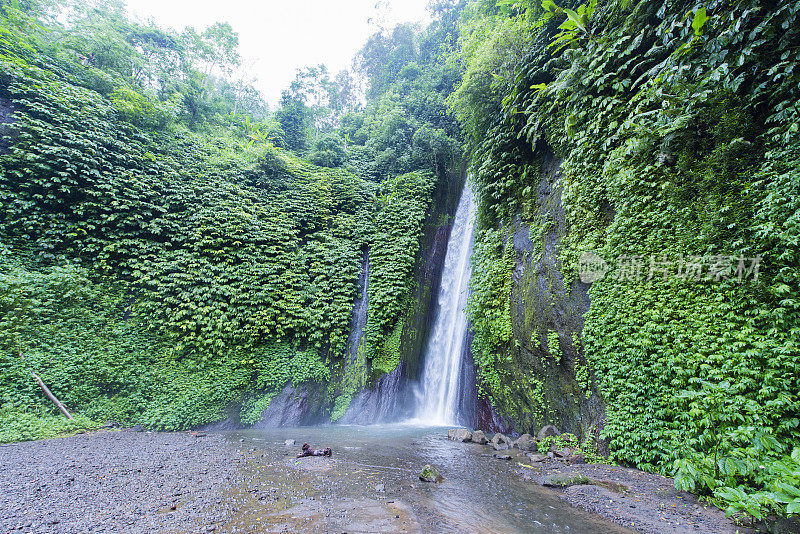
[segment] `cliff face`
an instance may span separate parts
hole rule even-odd
[[[567,231],[561,197],[561,161],[549,154],[542,159],[539,183],[536,187],[536,205],[528,220],[540,221],[538,225],[524,222],[517,216],[510,230],[509,246],[513,247],[513,265],[510,304],[514,349],[510,350],[511,367],[519,370],[510,376],[532,376],[540,383],[536,396],[531,389],[519,389],[510,403],[520,406],[514,425],[520,432],[535,431],[544,424],[555,424],[559,429],[577,434],[601,427],[604,417],[604,405],[594,386],[581,385],[576,375],[585,364],[580,341],[585,315],[590,306],[589,285],[578,279],[565,282],[561,254],[561,242]]]
[[[483,32],[464,39],[465,77],[451,99],[475,146],[475,179],[480,201],[470,312],[474,327],[473,348],[481,390],[518,431],[535,431],[547,422],[581,434],[594,429],[615,461],[673,475],[681,488],[712,494],[732,511],[761,514],[778,508],[769,496],[798,441],[798,368],[800,309],[798,294],[798,87],[797,63],[789,60],[800,12],[793,4],[752,2],[696,4],[681,1],[572,4],[585,15],[585,31],[565,31],[574,16],[560,8],[540,12],[477,14],[473,26],[503,28],[502,40],[487,43]]]

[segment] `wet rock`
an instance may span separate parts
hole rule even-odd
[[[477,430],[472,433],[472,442],[484,445],[488,443],[488,440],[485,435],[483,431]]]
[[[419,479],[424,482],[430,482],[435,483],[442,482],[444,479],[440,474],[437,469],[429,464],[426,464],[423,468],[419,476]]]
[[[511,460],[511,458],[512,458],[510,454],[504,454],[496,453],[495,452],[494,457],[501,460]]]
[[[576,472],[571,472],[569,473],[560,473],[548,475],[542,480],[541,485],[552,487],[566,487],[576,485],[582,485],[589,484],[590,480],[585,476]]]
[[[509,446],[505,443],[491,443],[490,446],[494,448],[495,451],[509,450]]]
[[[541,441],[542,440],[548,437],[552,437],[561,435],[561,433],[555,426],[551,425],[546,425],[538,432],[537,436],[537,440]]]
[[[530,451],[535,450],[537,444],[533,437],[527,433],[520,436],[517,440],[513,442],[513,447],[517,448],[523,451]]]
[[[513,445],[513,441],[502,433],[496,433],[493,437],[490,443],[494,446],[497,445],[505,445],[505,449],[511,448]],[[503,450],[496,448],[495,446],[495,450]]]
[[[286,441],[285,439],[284,445],[287,447],[295,446],[296,444],[296,440],[292,439],[287,439]]]
[[[472,440],[472,433],[466,429],[461,428],[457,429],[452,429],[448,431],[448,439],[453,441],[464,442],[468,442]]]
[[[572,449],[568,448],[561,449],[557,449],[553,448],[555,449],[551,449],[555,456],[559,458],[565,458],[569,457],[572,453]]]
[[[531,460],[531,461],[535,463],[544,461],[549,457],[546,455],[534,453],[532,453],[527,455]]]

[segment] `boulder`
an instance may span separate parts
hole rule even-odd
[[[544,486],[557,487],[565,487],[575,485],[580,485],[589,484],[590,480],[585,476],[576,472],[570,473],[562,473],[552,474],[544,477],[541,484]]]
[[[490,446],[496,451],[508,450],[509,448],[508,444],[504,443],[500,442],[502,443],[490,443]]]
[[[419,479],[424,482],[429,482],[436,483],[441,482],[444,480],[436,468],[428,464],[426,464],[423,468],[419,476]]]
[[[584,454],[580,453],[576,454],[574,454],[567,460],[571,464],[577,465],[582,464],[586,464],[586,462]]]
[[[457,429],[452,429],[448,431],[448,439],[453,441],[464,442],[470,442],[472,439],[472,433],[466,429],[461,428]]]
[[[477,430],[472,433],[472,442],[479,444],[484,445],[488,443],[488,440],[483,432],[479,430]]]
[[[526,433],[520,436],[517,440],[513,442],[513,447],[520,449],[522,451],[531,451],[536,450],[536,442],[531,435]]]
[[[556,457],[562,458],[566,458],[570,456],[572,453],[572,449],[568,448],[563,448],[565,449],[551,449],[554,453]]]
[[[513,447],[513,441],[502,433],[496,433],[493,437],[490,443],[494,445],[497,444],[505,444],[507,449]]]
[[[551,425],[546,425],[538,432],[537,436],[537,440],[540,441],[548,437],[558,436],[562,434],[555,426]]]
[[[533,453],[531,453],[527,455],[531,460],[532,462],[536,463],[545,461],[548,457],[548,456],[541,454]]]

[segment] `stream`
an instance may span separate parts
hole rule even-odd
[[[582,511],[562,502],[554,492],[520,479],[512,462],[492,458],[485,446],[447,441],[447,427],[423,427],[395,424],[367,426],[336,425],[312,427],[233,431],[223,434],[231,444],[241,449],[239,476],[220,503],[226,508],[229,520],[220,528],[222,532],[422,532],[459,531],[497,533],[558,533],[633,532],[615,524]],[[332,458],[318,457],[294,458],[304,441],[316,448],[330,447],[334,450]],[[420,482],[418,476],[423,466],[428,463],[438,468],[445,480],[438,484]],[[296,439],[296,445],[286,446],[285,440]]]

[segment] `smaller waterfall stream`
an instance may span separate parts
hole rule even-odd
[[[420,423],[444,425],[457,423],[461,364],[467,330],[467,321],[465,310],[470,274],[470,259],[476,206],[471,188],[465,184],[457,209],[447,248],[438,298],[438,311],[426,353],[419,400],[415,417]]]
[[[354,305],[351,332],[348,339],[348,347],[349,361],[352,363],[356,359],[359,347],[362,341],[363,330],[367,320],[368,302],[369,266],[369,253],[365,250],[362,262],[362,271],[359,276],[358,282],[361,289],[361,295],[356,301]]]

